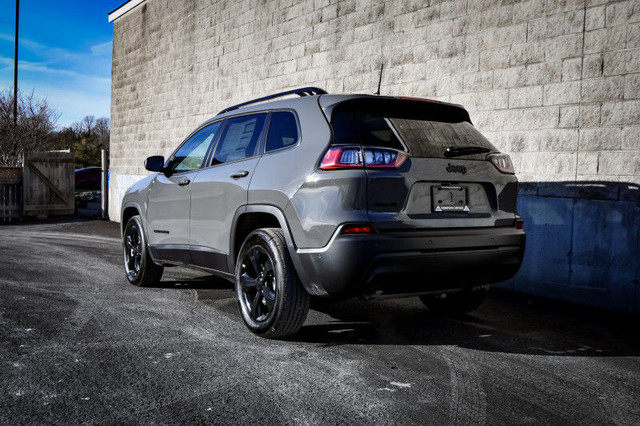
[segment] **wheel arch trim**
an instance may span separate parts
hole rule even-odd
[[[309,282],[306,276],[304,269],[297,253],[297,248],[284,212],[277,206],[265,204],[253,204],[251,205],[244,205],[237,209],[234,215],[230,234],[228,263],[229,271],[235,271],[236,262],[235,255],[236,250],[235,243],[236,233],[238,226],[238,221],[242,215],[250,213],[265,213],[274,216],[278,222],[282,230],[291,260],[304,288],[311,293],[307,283]]]

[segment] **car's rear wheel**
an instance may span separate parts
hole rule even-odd
[[[307,315],[311,298],[303,288],[297,276],[291,261],[281,229],[273,228],[257,229],[249,234],[241,247],[236,265],[236,294],[241,315],[247,327],[256,334],[268,338],[280,338],[296,333],[301,327]]]
[[[440,315],[462,315],[477,309],[484,301],[488,292],[489,286],[480,286],[466,289],[459,292],[434,295],[428,295],[420,296],[420,300],[433,312]]]
[[[124,265],[127,278],[131,284],[143,287],[155,284],[160,281],[163,271],[163,267],[154,263],[149,254],[141,221],[139,216],[135,215],[129,219],[125,227],[123,237]]]

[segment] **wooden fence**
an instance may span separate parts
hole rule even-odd
[[[48,152],[36,152],[25,155],[24,164],[23,191],[23,215],[73,215],[75,211],[74,196],[74,154],[66,151],[52,151]]]
[[[23,171],[21,167],[0,167],[0,222],[8,222],[22,217],[23,193],[22,183],[23,175]]]

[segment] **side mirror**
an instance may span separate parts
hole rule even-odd
[[[164,164],[164,160],[165,161],[163,156],[151,156],[146,159],[144,163],[145,167],[146,170],[154,172],[159,172],[163,171]]]

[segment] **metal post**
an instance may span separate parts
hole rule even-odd
[[[19,0],[16,0],[15,26],[15,39],[14,62],[14,103],[13,108],[14,132],[17,126],[17,107],[18,85],[18,45],[19,23]]]
[[[102,169],[101,178],[101,215],[102,219],[107,219],[108,217],[108,159],[107,151],[103,148],[101,151],[101,165]]]

